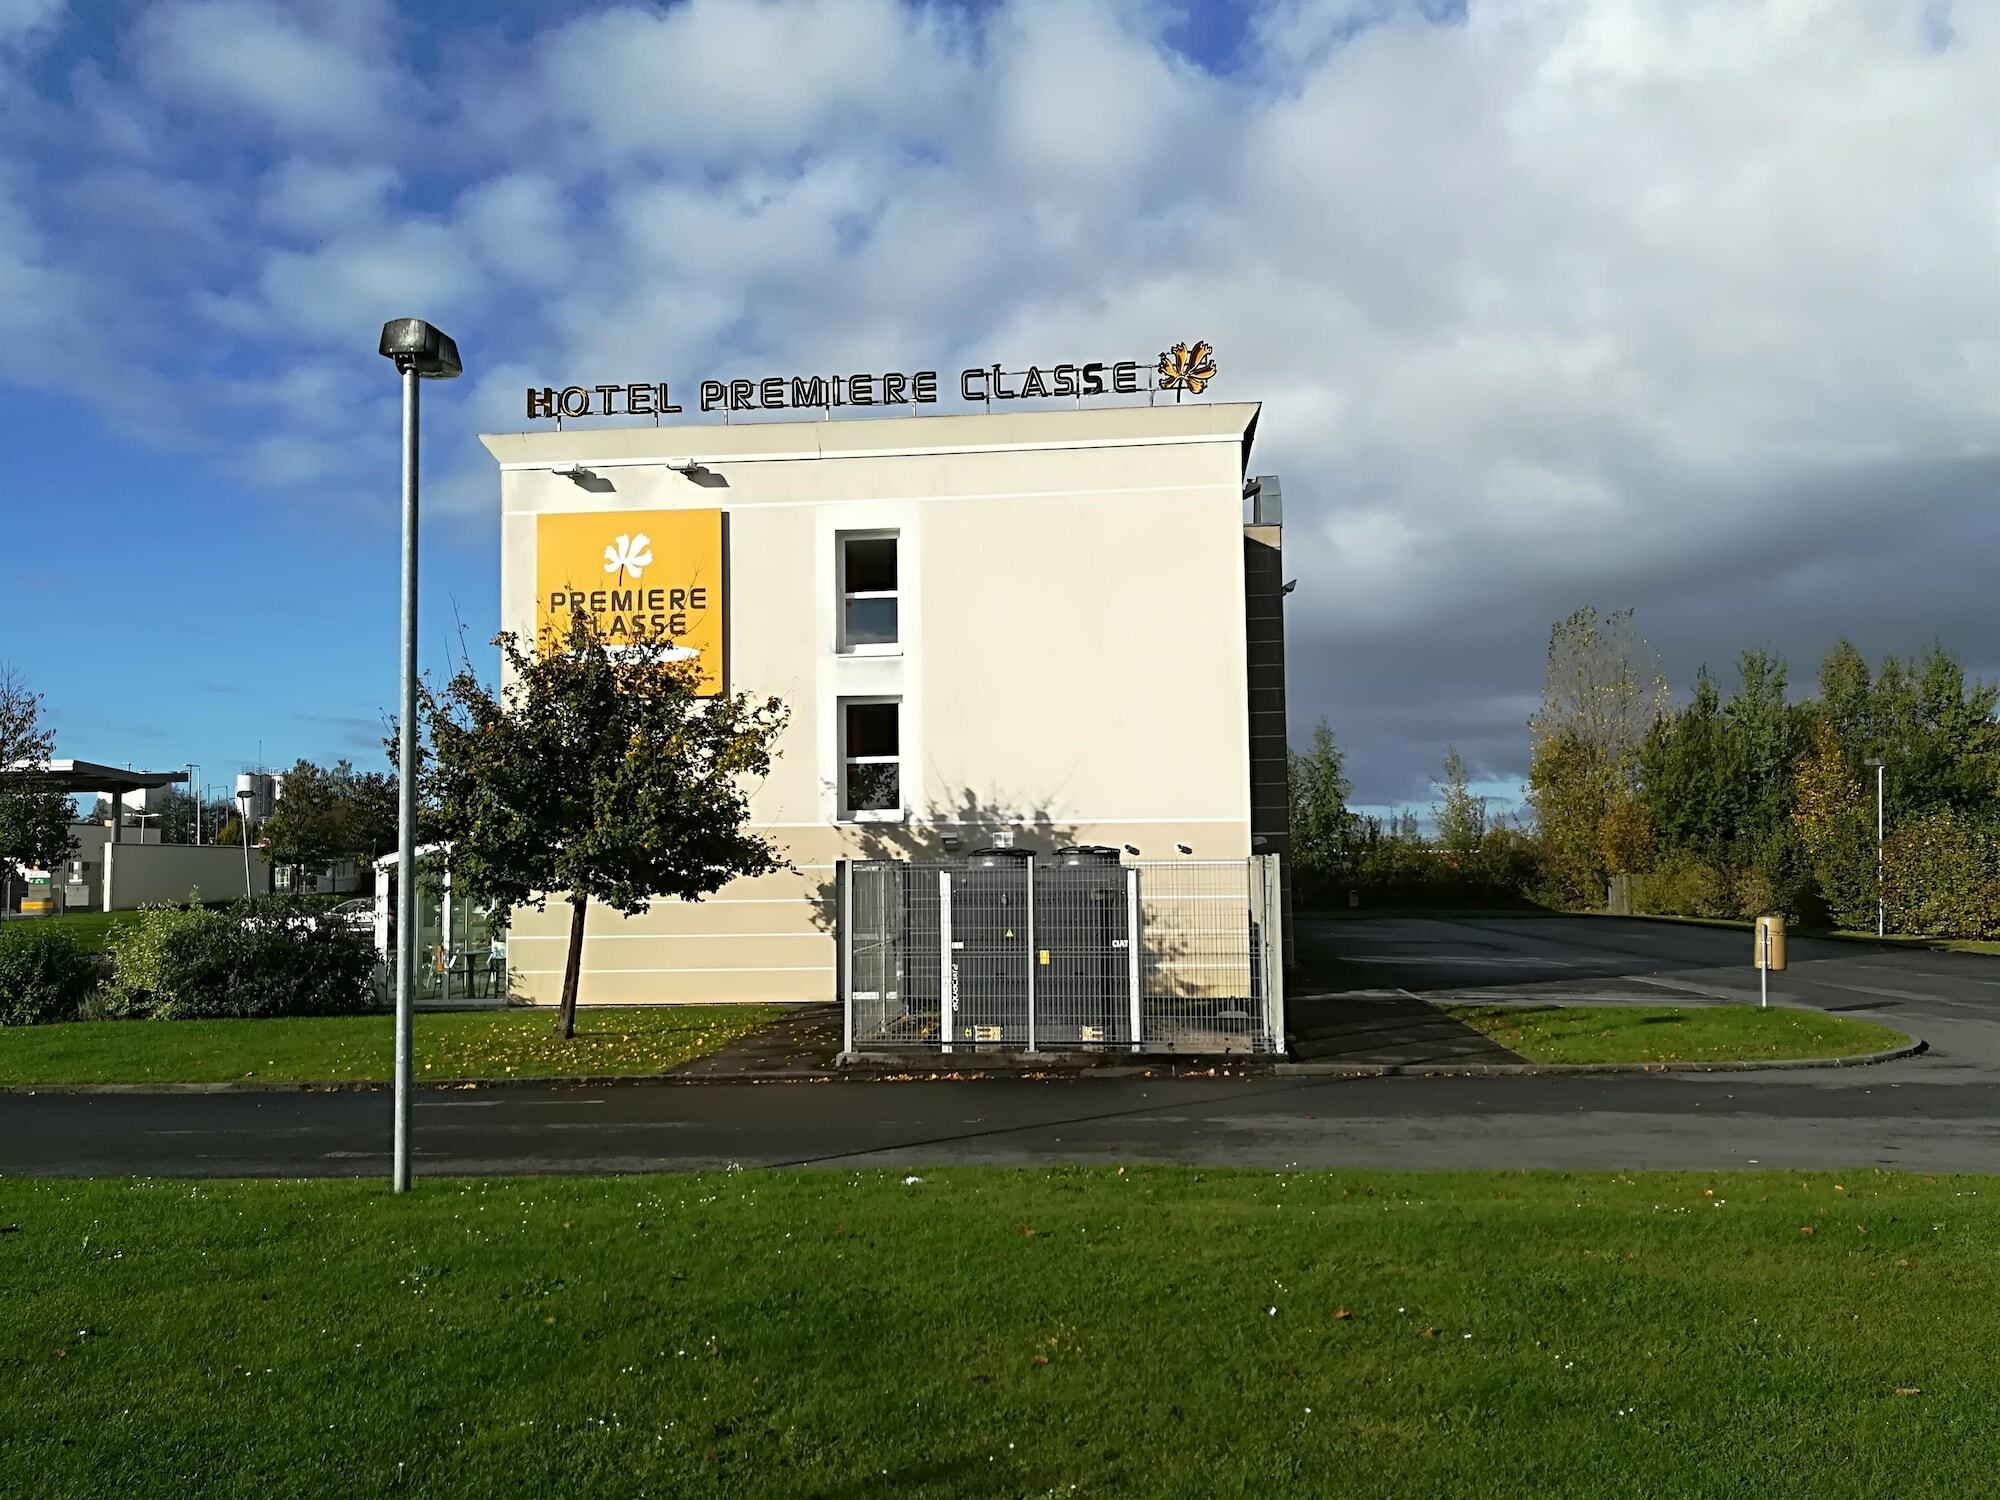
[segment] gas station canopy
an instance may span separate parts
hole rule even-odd
[[[72,759],[50,760],[38,768],[22,761],[6,768],[13,771],[34,770],[57,789],[66,793],[119,795],[140,790],[157,789],[186,782],[189,774],[184,770],[165,772],[147,772]]]

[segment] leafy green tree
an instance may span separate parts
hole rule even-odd
[[[748,829],[750,784],[765,775],[788,713],[779,700],[736,695],[697,696],[700,678],[690,665],[669,659],[665,640],[613,644],[579,611],[565,633],[548,632],[531,648],[510,632],[494,638],[503,655],[503,688],[496,694],[466,665],[435,695],[425,688],[420,705],[429,748],[419,775],[430,835],[447,842],[454,890],[502,909],[526,905],[541,911],[553,893],[571,906],[569,939],[557,1030],[572,1037],[588,902],[594,901],[627,915],[645,912],[657,897],[697,901],[733,879],[784,868],[783,856],[765,837]]]
[[[172,844],[192,844],[196,842],[196,795],[178,788],[168,788],[158,804],[160,834],[162,842]],[[199,804],[201,841],[207,843],[222,842],[216,834],[234,815],[235,809],[226,799],[202,799]]]
[[[1837,927],[1872,927],[1879,893],[1873,810],[1862,781],[1844,749],[1838,714],[1822,700],[1811,712],[1793,774],[1793,822],[1829,920]]]
[[[1997,687],[1967,682],[1962,665],[1935,643],[1925,653],[1906,662],[1889,656],[1877,675],[1872,700],[1869,753],[1887,761],[1887,779],[1895,807],[1902,812],[1923,813],[1946,808],[1970,811],[1991,806],[2000,788],[2000,727],[1994,723]]]
[[[1310,750],[1288,754],[1288,791],[1290,806],[1290,840],[1295,874],[1309,889],[1322,894],[1351,859],[1356,820],[1346,805],[1352,789],[1345,767],[1345,757],[1324,717],[1314,725]]]
[[[281,794],[261,830],[272,862],[291,866],[295,872],[321,868],[345,859],[365,864],[394,847],[397,839],[397,794],[395,778],[386,772],[357,772],[344,758],[328,769],[302,759],[283,775]]]
[[[1739,662],[1739,686],[1722,708],[1722,721],[1727,738],[1726,765],[1735,786],[1734,863],[1758,869],[1773,886],[1783,889],[1791,858],[1793,795],[1791,780],[1798,721],[1786,698],[1786,666],[1782,659],[1764,650],[1744,651]]]
[[[1630,609],[1600,619],[1595,608],[1584,608],[1556,624],[1551,631],[1543,703],[1529,725],[1534,736],[1527,790],[1542,834],[1548,894],[1557,904],[1595,908],[1602,904],[1608,875],[1606,821],[1641,792],[1641,752],[1667,710],[1666,688],[1657,653],[1637,632]]]
[[[1642,795],[1659,850],[1669,855],[1690,857],[1711,864],[1721,864],[1734,835],[1738,793],[1718,688],[1705,667],[1698,672],[1689,704],[1663,718],[1648,736],[1641,753]]]
[[[54,750],[54,734],[41,721],[42,698],[28,689],[9,667],[0,666],[0,869],[11,870],[13,865],[51,870],[74,849],[74,805],[69,796],[51,783],[46,772]]]
[[[1463,869],[1477,856],[1487,828],[1486,799],[1471,793],[1466,764],[1454,745],[1447,745],[1441,779],[1435,782],[1441,796],[1433,811],[1439,844],[1456,866]]]
[[[1822,660],[1819,675],[1819,706],[1850,769],[1858,771],[1864,759],[1874,754],[1874,683],[1865,658],[1846,638],[1839,639]]]

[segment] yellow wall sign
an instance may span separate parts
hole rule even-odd
[[[701,675],[701,695],[710,696],[724,691],[723,512],[707,509],[542,514],[536,524],[537,631],[566,628],[572,609],[582,607],[612,642],[670,639],[670,658],[694,661]]]

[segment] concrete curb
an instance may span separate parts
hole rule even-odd
[[[796,1070],[574,1076],[417,1081],[418,1090],[441,1092],[560,1086],[597,1088],[665,1084],[756,1083],[779,1084],[851,1082],[878,1083],[1012,1079],[1051,1081],[1146,1077],[1157,1079],[1273,1076],[1340,1079],[1395,1077],[1495,1077],[1553,1075],[1700,1073],[1840,1068],[1877,1064],[1927,1052],[1928,1043],[1917,1037],[1899,1048],[1838,1058],[1674,1063],[1509,1064],[1278,1062],[1254,1060],[1192,1064],[1174,1061],[1073,1067],[1037,1063],[1019,1067],[918,1068],[882,1064],[844,1071]],[[130,1095],[264,1093],[388,1092],[388,1081],[271,1082],[247,1081],[196,1083],[0,1084],[0,1094]]]
[[[1271,1070],[1278,1076],[1348,1078],[1402,1077],[1490,1077],[1742,1072],[1839,1068],[1873,1065],[1927,1052],[1928,1042],[1914,1037],[1907,1044],[1893,1049],[1834,1058],[1652,1063],[1476,1064],[1425,1063],[1388,1064],[1278,1063]]]

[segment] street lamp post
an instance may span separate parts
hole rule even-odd
[[[1877,793],[1877,879],[1878,891],[1877,936],[1884,937],[1886,930],[1885,806],[1885,760],[1881,758],[1870,758],[1863,763],[1876,769]]]
[[[419,382],[425,378],[454,378],[463,371],[455,341],[427,322],[414,318],[389,321],[382,329],[378,352],[393,361],[402,379],[402,453],[401,668],[398,758],[399,786],[395,985],[396,989],[393,1191],[405,1192],[409,1188],[412,1060],[412,1019],[417,940],[415,907],[417,726],[416,721],[417,672],[418,478]]]
[[[243,863],[246,901],[253,896],[252,888],[249,831],[250,811],[255,792],[247,787],[236,791],[236,799],[239,805],[239,825],[242,837]]]

